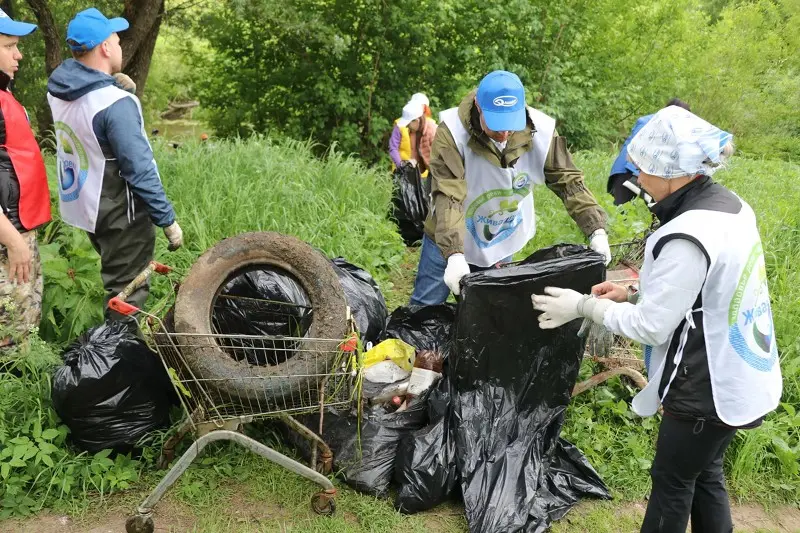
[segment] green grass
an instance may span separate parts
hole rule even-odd
[[[331,256],[340,255],[374,273],[384,291],[390,309],[408,302],[419,250],[406,250],[386,215],[391,194],[391,177],[334,152],[321,160],[313,158],[310,144],[253,139],[246,141],[183,145],[177,150],[160,141],[154,144],[164,183],[184,229],[186,246],[175,254],[167,252],[164,237],[158,236],[157,258],[185,273],[196,257],[220,239],[246,231],[271,230],[297,235]],[[763,238],[784,380],[784,405],[757,430],[740,433],[727,456],[726,468],[732,494],[738,499],[774,504],[800,501],[800,420],[795,411],[800,405],[800,273],[800,166],[788,163],[739,159],[717,177],[754,206]],[[308,499],[316,487],[239,449],[218,445],[174,487],[168,500],[198,515],[197,531],[465,531],[465,524],[459,506],[411,517],[400,516],[389,502],[366,497],[340,486],[339,515],[328,521],[309,512]],[[618,380],[583,394],[570,405],[564,435],[580,446],[620,500],[639,500],[649,491],[649,467],[659,420],[634,417],[628,406],[634,391]],[[13,516],[51,507],[90,517],[102,494],[126,489],[127,483],[112,484],[122,477],[141,475],[135,490],[142,491],[157,484],[160,474],[154,470],[155,446],[139,460],[110,465],[102,458],[80,456],[59,440],[58,464],[72,466],[70,490],[50,490],[50,481],[68,474],[39,464],[13,468],[0,486],[0,499]],[[56,341],[68,340],[99,318],[101,292],[97,259],[83,233],[55,224],[45,232],[46,308],[53,313],[43,321],[42,334]],[[0,453],[16,435],[34,435],[38,419],[43,430],[61,427],[49,404],[49,373],[57,346],[34,343],[27,349],[43,355],[30,360],[35,367],[24,380],[0,379],[0,401],[10,402],[0,420]],[[630,240],[649,224],[649,213],[640,202],[615,208],[605,190],[605,177],[613,156],[589,151],[575,155],[576,163],[585,171],[588,185],[608,212],[611,243]],[[543,187],[535,190],[538,234],[521,256],[536,248],[560,242],[585,242],[556,196]],[[616,504],[605,504],[572,516],[554,531],[635,531],[635,517],[619,519],[611,526]],[[268,506],[267,518],[242,522],[230,510],[238,506]],[[154,285],[151,309],[169,300],[169,286],[163,279]],[[594,371],[587,362],[582,378]]]

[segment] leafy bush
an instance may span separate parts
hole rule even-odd
[[[59,501],[85,496],[90,493],[106,494],[128,488],[139,478],[139,462],[124,454],[111,459],[109,449],[93,455],[73,452],[67,444],[68,428],[61,423],[52,407],[50,398],[51,372],[60,361],[52,346],[41,341],[34,334],[27,342],[0,355],[0,481],[0,519],[16,516],[25,516]]]

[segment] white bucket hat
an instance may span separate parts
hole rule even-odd
[[[424,110],[423,103],[411,101],[403,107],[401,118],[397,122],[398,127],[406,127],[409,123],[418,118],[422,117]]]

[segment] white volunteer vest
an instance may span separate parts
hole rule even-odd
[[[533,137],[533,149],[527,152],[518,160],[513,168],[499,168],[471,150],[468,145],[470,135],[461,122],[457,107],[442,112],[439,117],[447,126],[453,137],[464,162],[467,191],[465,202],[465,217],[466,229],[464,247],[465,258],[469,263],[482,267],[489,267],[521,250],[536,233],[532,188],[535,184],[545,184],[544,165],[555,129],[556,120],[528,106],[528,112],[536,129]]]
[[[92,126],[94,116],[123,98],[129,97],[135,101],[141,115],[141,106],[137,97],[112,85],[88,93],[74,101],[64,101],[48,93],[48,101],[52,111],[57,145],[57,167],[60,213],[65,222],[89,232],[95,233],[105,169],[106,160]]]
[[[672,333],[682,336],[673,358],[675,367],[660,398],[659,391],[671,338],[661,346],[645,346],[645,357],[648,370],[649,384],[633,399],[632,408],[640,416],[649,416],[656,413],[679,369],[689,330],[695,328],[695,320],[702,319],[714,403],[719,419],[731,426],[743,426],[777,408],[782,392],[782,382],[761,241],[757,229],[755,216],[750,206],[742,200],[742,210],[736,214],[705,210],[692,210],[680,215],[660,228],[648,239],[643,267],[640,276],[641,298],[647,298],[648,279],[654,262],[653,248],[660,239],[671,234],[685,234],[696,238],[705,249],[710,260],[707,276],[701,292],[702,308],[689,311],[684,329]]]

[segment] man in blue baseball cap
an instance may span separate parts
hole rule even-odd
[[[114,76],[121,71],[123,60],[118,32],[128,29],[128,22],[122,18],[107,19],[98,9],[92,8],[79,12],[67,27],[67,42],[74,55],[54,71],[48,82],[48,100],[53,114],[56,138],[60,209],[64,221],[86,231],[101,260],[101,275],[106,291],[106,301],[115,296],[145,268],[153,258],[156,239],[154,225],[162,228],[169,242],[168,249],[175,250],[182,245],[182,231],[176,221],[175,212],[165,193],[151,147],[146,135],[140,102],[135,95],[119,86]],[[128,301],[138,307],[143,307],[149,291],[146,286],[132,294]],[[121,315],[106,309],[107,318],[122,319]]]
[[[9,90],[23,56],[18,47],[20,39],[36,30],[36,25],[12,20],[4,11],[0,10],[0,302],[7,300],[13,303],[14,311],[0,303],[0,325],[10,327],[12,336],[0,335],[0,349],[25,336],[40,321],[43,281],[35,230],[51,220],[50,200],[45,166],[25,110]]]
[[[564,138],[556,132],[554,119],[526,104],[524,86],[517,75],[500,69],[485,76],[477,88],[464,97],[459,106],[440,113],[441,121],[433,143],[430,166],[432,208],[426,221],[420,260],[411,303],[417,305],[443,304],[450,292],[459,295],[461,279],[472,270],[488,268],[506,263],[532,239],[536,231],[532,189],[535,184],[546,184],[562,200],[568,212],[589,240],[589,246],[610,261],[611,255],[605,228],[606,215],[585,185],[582,172],[574,166]]]

